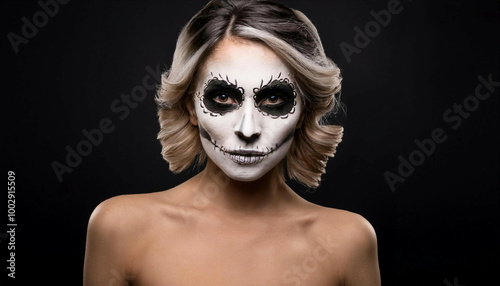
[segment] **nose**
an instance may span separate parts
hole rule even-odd
[[[260,124],[257,123],[253,115],[251,110],[248,110],[242,117],[239,123],[235,126],[234,130],[236,135],[241,139],[247,143],[251,143],[255,141],[259,137],[261,133],[261,129]]]

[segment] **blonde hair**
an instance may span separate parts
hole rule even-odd
[[[328,157],[333,157],[343,134],[343,127],[336,125],[325,125],[324,115],[336,110],[340,106],[339,98],[341,87],[341,79],[340,70],[333,61],[326,57],[317,30],[307,17],[301,12],[271,1],[225,0],[212,0],[199,12],[194,16],[182,30],[178,39],[171,68],[162,74],[161,83],[157,96],[159,122],[161,127],[158,137],[162,145],[162,157],[169,162],[169,169],[177,174],[193,164],[200,166],[206,162],[206,155],[201,144],[198,128],[190,123],[186,105],[192,98],[197,73],[212,50],[224,37],[232,36],[263,43],[273,50],[289,67],[304,105],[301,127],[296,130],[292,144],[286,156],[286,168],[288,177],[310,187],[318,187],[325,169]]]

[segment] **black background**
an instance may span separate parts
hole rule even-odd
[[[499,216],[498,89],[463,121],[455,131],[443,118],[444,112],[474,93],[480,76],[499,82],[499,1],[400,1],[404,11],[392,17],[391,22],[348,62],[339,45],[343,42],[353,45],[354,27],[364,28],[373,18],[369,11],[385,9],[388,1],[299,1],[283,0],[285,4],[304,12],[318,28],[327,54],[341,67],[344,76],[342,98],[348,114],[340,120],[345,128],[345,136],[334,159],[330,160],[321,186],[314,192],[292,182],[298,193],[312,202],[359,213],[372,223],[378,235],[380,265],[383,285],[500,285],[499,269]],[[182,27],[206,1],[72,1],[59,7],[59,12],[15,53],[7,37],[9,31],[21,35],[22,17],[32,18],[42,8],[34,1],[2,1],[2,104],[5,123],[4,136],[6,159],[4,170],[16,172],[16,280],[46,285],[81,285],[87,221],[93,209],[103,200],[121,194],[153,192],[170,188],[192,176],[194,171],[174,176],[160,156],[160,143],[155,139],[158,128],[153,90],[123,121],[110,107],[111,103],[141,84],[147,67],[164,69],[170,65],[178,33]],[[55,161],[65,164],[66,146],[74,148],[85,138],[81,131],[97,128],[102,118],[109,118],[116,128],[70,173],[65,173],[60,183],[50,165]],[[447,137],[404,182],[396,184],[393,193],[383,175],[387,171],[397,174],[400,155],[406,158],[417,148],[413,140],[430,138],[434,128],[442,128]],[[1,268],[6,278],[7,250],[4,234],[1,243],[3,252]],[[2,203],[2,229],[7,225],[6,203]]]

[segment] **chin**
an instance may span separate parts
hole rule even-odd
[[[258,164],[250,166],[246,165],[240,165],[232,162],[230,163],[225,162],[224,166],[219,166],[220,169],[230,178],[237,181],[246,182],[250,182],[255,181],[259,179],[265,175],[271,168],[267,166],[263,166]]]
[[[212,161],[230,178],[236,181],[245,182],[250,182],[258,180],[270,171],[279,163],[279,161],[275,162],[275,160],[268,160],[272,158],[267,158],[260,162],[253,164],[240,164],[235,162],[227,157],[223,158],[211,158]]]
[[[232,179],[236,181],[245,182],[252,182],[257,180],[261,178],[266,173],[262,172],[244,172],[246,171],[240,172],[236,172],[233,170],[226,170],[222,169],[225,174]]]

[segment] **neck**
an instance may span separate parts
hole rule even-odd
[[[298,195],[293,192],[280,178],[281,169],[277,166],[260,178],[255,181],[247,182],[238,181],[230,178],[218,167],[209,159],[206,168],[194,178],[199,186],[195,192],[202,192],[207,199],[207,207],[211,207],[235,213],[242,213],[276,211],[286,204],[283,203],[296,199]]]

